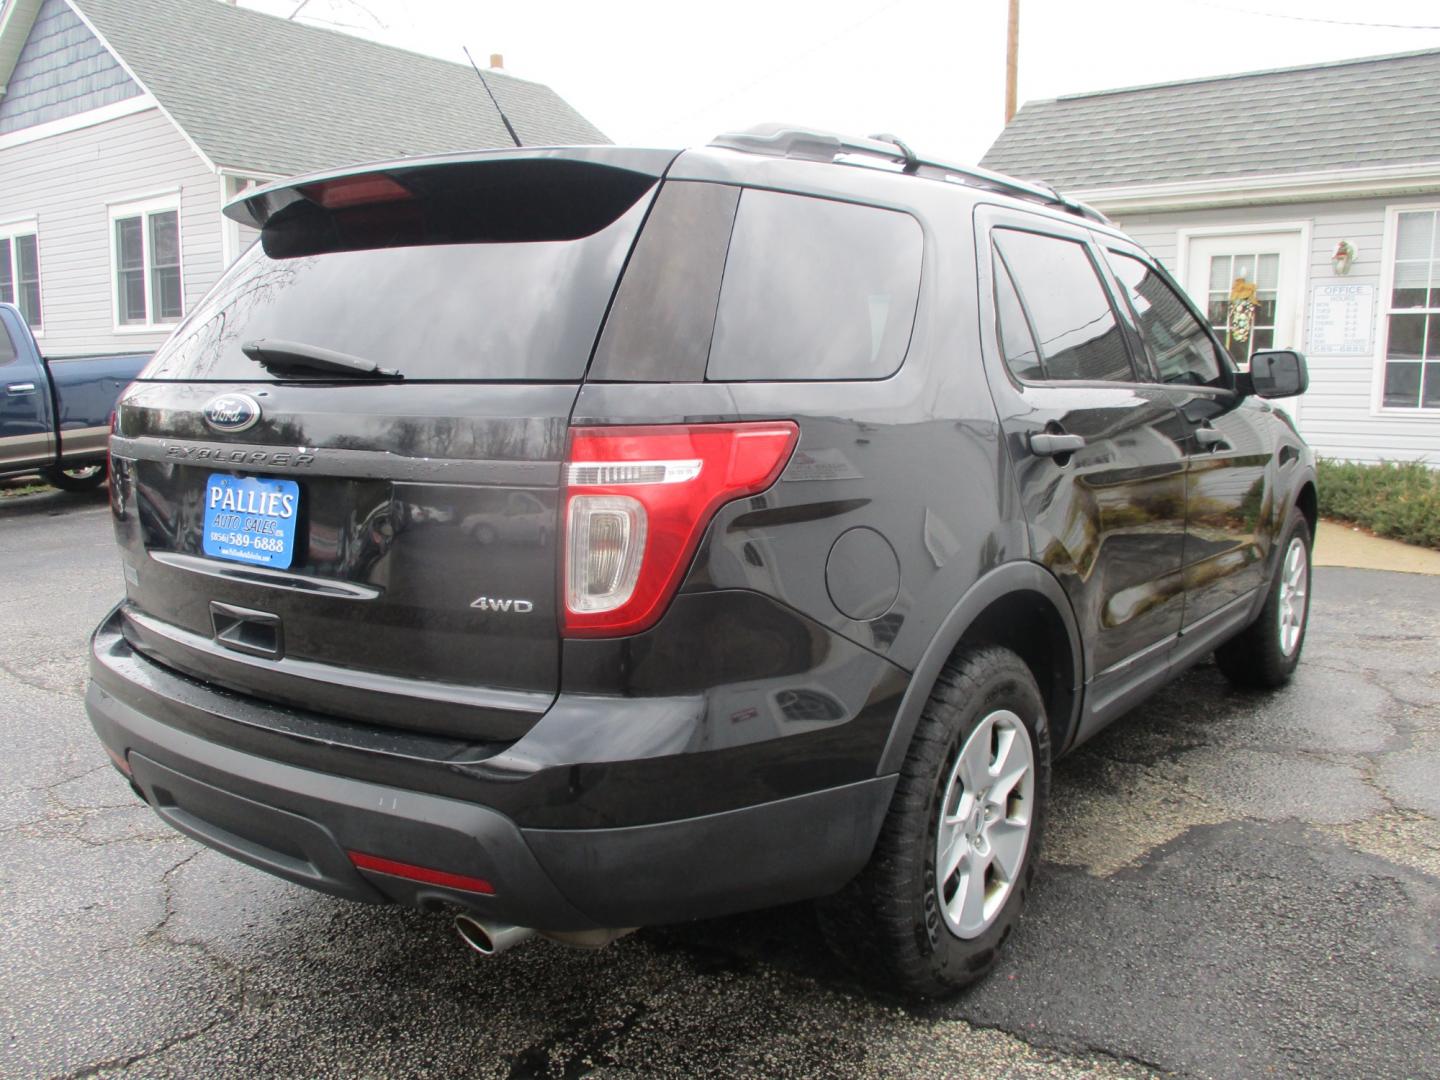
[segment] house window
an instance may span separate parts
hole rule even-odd
[[[175,199],[111,207],[111,220],[115,282],[115,320],[118,327],[143,328],[177,322],[184,313],[178,205]]]
[[[1417,408],[1440,409],[1440,210],[1398,212],[1391,289],[1388,302],[1383,393],[1383,405],[1388,408]]]
[[[15,304],[33,331],[40,331],[43,325],[42,320],[37,230],[33,221],[22,224],[0,226],[0,302]]]

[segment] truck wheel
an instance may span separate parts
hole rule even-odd
[[[80,493],[95,490],[103,484],[107,477],[107,467],[103,464],[94,464],[70,469],[56,469],[46,472],[46,480],[55,487],[68,492]]]
[[[821,929],[833,950],[861,976],[907,993],[930,997],[954,992],[989,971],[1018,918],[1036,869],[1050,777],[1050,739],[1044,703],[1030,670],[1017,655],[1000,647],[960,649],[942,670],[916,729],[872,857],[863,871],[839,893],[816,903]]]
[[[1280,547],[1281,555],[1265,604],[1256,620],[1237,636],[1217,649],[1215,655],[1217,666],[1231,682],[1241,687],[1267,689],[1279,687],[1289,680],[1298,663],[1307,628],[1310,595],[1311,533],[1306,518],[1297,509],[1293,511]]]

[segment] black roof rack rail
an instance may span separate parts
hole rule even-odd
[[[810,161],[833,162],[846,157],[870,157],[900,166],[900,172],[912,175],[925,175],[1043,204],[1106,225],[1113,224],[1103,213],[1082,202],[1067,197],[1043,182],[1021,180],[976,166],[968,166],[920,157],[909,146],[893,135],[879,134],[864,138],[850,137],[824,131],[791,127],[777,124],[764,124],[744,131],[723,133],[714,138],[709,145],[748,153]]]

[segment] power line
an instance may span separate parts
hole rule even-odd
[[[1193,5],[1239,14],[1305,23],[1358,28],[1429,31],[1440,31],[1440,25],[1428,25],[1356,21],[1256,10],[1202,0],[1186,0]]]

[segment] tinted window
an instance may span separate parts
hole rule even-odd
[[[1036,346],[1009,272],[1002,259],[995,259],[995,282],[997,313],[1002,350],[1011,372],[1018,378],[1025,381],[1041,381],[1044,377]]]
[[[278,257],[280,237],[269,237],[243,255],[160,351],[141,377],[162,380],[269,380],[275,377],[241,353],[242,344],[261,339],[297,342],[359,357],[400,371],[406,379],[512,381],[582,379],[615,283],[649,201],[643,198],[620,217],[584,237],[523,242],[427,243],[419,232],[408,245],[361,247],[353,234],[342,239],[351,249]],[[550,220],[533,208],[528,213],[543,226]],[[301,236],[313,252],[318,233]],[[524,221],[512,220],[505,227],[518,233]]]
[[[18,354],[7,327],[0,321],[0,364],[7,364],[15,360]]]
[[[738,187],[706,183],[668,182],[662,187],[628,264],[589,375],[599,381],[703,381],[726,256],[739,195]]]
[[[1134,375],[1124,339],[1105,290],[1084,245],[1071,240],[1008,229],[996,229],[993,235],[1038,339],[1044,376],[1051,381],[1134,381]]]
[[[1194,385],[1220,385],[1221,368],[1215,345],[1204,328],[1166,281],[1149,265],[1131,256],[1111,251],[1110,260],[1117,277],[1125,288],[1136,315],[1140,332],[1164,382]]]
[[[896,211],[768,191],[747,190],[741,196],[726,262],[708,367],[711,380],[815,380],[880,378],[895,372],[904,358],[913,325],[921,271],[922,231],[913,217]]]

